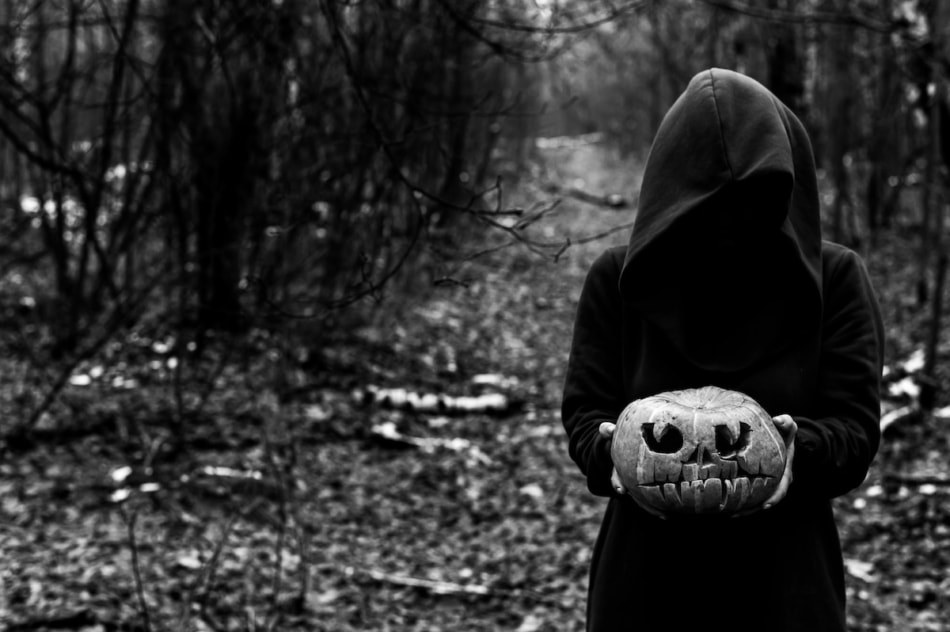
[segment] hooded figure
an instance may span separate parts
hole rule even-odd
[[[571,456],[585,475],[591,493],[610,498],[591,560],[587,628],[591,632],[700,629],[837,632],[845,630],[845,594],[842,558],[830,500],[858,486],[863,480],[879,445],[879,382],[882,362],[883,330],[879,309],[862,260],[852,251],[821,239],[815,166],[808,136],[798,118],[761,84],[735,72],[712,68],[695,76],[663,120],[648,157],[635,224],[628,247],[609,249],[592,264],[579,300],[561,411]],[[754,398],[772,416],[789,415],[797,427],[788,493],[773,507],[737,518],[701,516],[659,519],[611,485],[610,438],[598,430],[603,422],[614,423],[628,402],[658,393],[709,385],[740,391]]]

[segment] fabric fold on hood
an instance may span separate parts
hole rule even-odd
[[[666,335],[675,348],[699,368],[724,371],[745,370],[787,347],[812,330],[803,324],[820,322],[822,293],[820,210],[812,149],[804,126],[794,113],[757,81],[736,72],[714,68],[697,74],[663,119],[647,159],[637,215],[621,273],[620,288],[623,298]]]

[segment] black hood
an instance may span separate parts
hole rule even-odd
[[[661,329],[679,351],[698,367],[727,371],[745,369],[793,343],[802,335],[814,331],[804,323],[819,323],[822,305],[820,214],[814,160],[806,130],[797,117],[768,90],[753,79],[729,70],[711,69],[697,74],[663,119],[648,157],[642,184],[638,214],[625,257],[620,283],[621,293],[645,318]]]

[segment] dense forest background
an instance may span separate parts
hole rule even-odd
[[[559,391],[575,303],[586,266],[606,245],[624,242],[633,221],[641,166],[661,118],[693,74],[712,65],[742,71],[761,81],[799,115],[811,134],[820,176],[825,236],[858,250],[868,262],[884,308],[888,334],[884,449],[865,487],[840,502],[854,630],[944,630],[949,559],[934,553],[950,541],[950,479],[945,464],[949,338],[945,325],[950,141],[950,7],[936,0],[379,0],[0,0],[0,537],[6,568],[0,571],[0,620],[12,629],[518,629],[580,629],[587,555],[602,507],[585,495],[558,431]]]

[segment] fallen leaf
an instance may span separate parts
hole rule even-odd
[[[544,491],[537,483],[533,483],[524,486],[519,489],[520,493],[527,496],[537,499],[541,499],[544,495]]]
[[[537,632],[543,626],[544,622],[541,618],[533,614],[528,614],[522,621],[522,622],[515,632]]]
[[[875,566],[871,563],[850,558],[846,558],[843,562],[848,573],[852,576],[863,581],[870,583],[877,581],[876,577],[872,572]]]
[[[109,501],[115,503],[120,503],[128,499],[131,494],[131,488],[120,488],[111,493],[109,497]]]
[[[340,597],[340,591],[335,589],[331,589],[315,594],[311,594],[308,600],[311,606],[323,606],[331,604]]]
[[[176,559],[176,564],[181,567],[191,570],[199,570],[203,565],[203,563],[196,552],[191,551],[179,555]]]
[[[111,471],[110,476],[112,480],[116,483],[121,483],[132,474],[132,468],[128,466],[122,466],[116,468]]]

